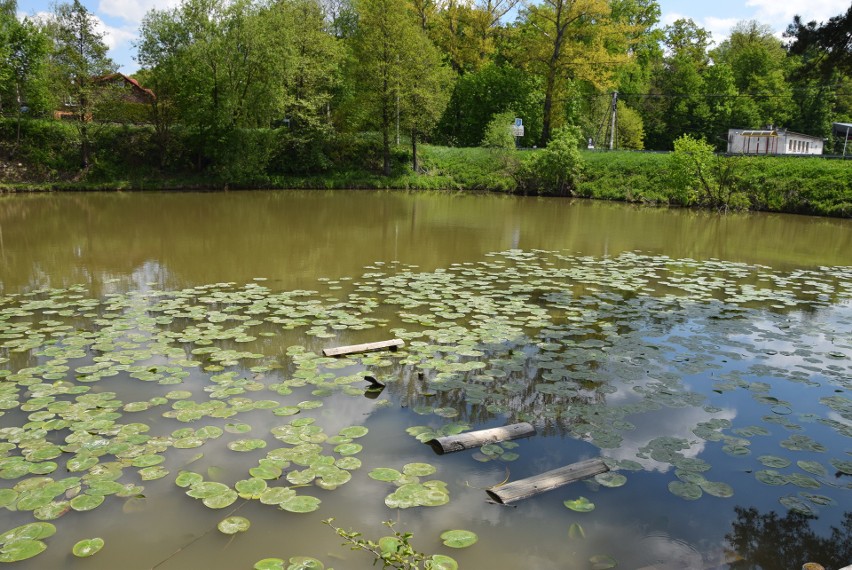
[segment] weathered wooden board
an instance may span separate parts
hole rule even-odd
[[[610,470],[601,458],[594,458],[566,466],[531,477],[488,489],[487,494],[498,503],[506,504],[534,496],[579,480],[581,480]]]
[[[404,346],[404,341],[399,338],[390,340],[347,346],[323,349],[323,356],[336,356],[375,351],[385,349],[395,350],[400,347]]]
[[[501,427],[475,431],[462,434],[431,439],[426,442],[439,454],[449,453],[482,446],[488,444],[530,436],[535,434],[535,428],[527,422],[522,422]]]

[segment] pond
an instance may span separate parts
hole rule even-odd
[[[852,221],[764,214],[722,215],[560,199],[372,191],[270,191],[259,192],[24,195],[0,197],[0,560],[21,568],[323,568],[372,568],[372,554],[350,549],[325,521],[374,541],[395,531],[412,533],[411,545],[435,558],[434,568],[490,569],[717,568],[797,568],[811,560],[836,569],[852,560]],[[610,471],[509,505],[493,504],[485,490],[591,458],[603,458]],[[433,452],[426,439],[528,421],[536,431],[529,437],[445,455]],[[324,358],[322,349],[390,339],[405,341],[400,349]]]

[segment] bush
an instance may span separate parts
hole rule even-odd
[[[519,185],[522,189],[535,191],[542,194],[573,195],[577,180],[583,169],[583,165],[578,145],[581,139],[581,134],[579,128],[573,125],[563,127],[556,130],[552,139],[546,148],[535,152],[521,167],[518,173]]]
[[[489,122],[486,127],[484,135],[480,145],[481,147],[506,150],[515,148],[515,138],[512,133],[512,127],[515,116],[514,111],[509,111],[495,114]]]
[[[746,164],[742,157],[727,157],[715,154],[712,146],[708,142],[685,135],[674,141],[674,152],[670,155],[671,171],[670,182],[674,199],[685,206],[694,204],[726,211],[730,209],[747,209],[749,205],[748,194],[742,190],[738,180],[740,171]]]

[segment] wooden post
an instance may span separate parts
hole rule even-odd
[[[530,436],[535,434],[535,428],[526,422],[466,433],[432,439],[427,442],[437,454],[449,453],[482,446],[488,444]]]
[[[610,470],[601,458],[594,458],[566,466],[531,477],[503,485],[490,488],[485,491],[495,501],[501,504],[506,504],[534,496],[579,480],[585,479]]]
[[[390,340],[332,348],[323,349],[323,356],[337,356],[349,354],[367,352],[381,350],[387,348],[391,350],[395,350],[400,347],[404,346],[404,341],[400,339],[394,339]]]

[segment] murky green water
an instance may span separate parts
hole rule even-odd
[[[386,533],[381,521],[394,520],[420,550],[453,556],[462,568],[669,568],[796,568],[811,560],[833,568],[852,562],[852,222],[760,214],[728,216],[553,199],[370,192],[250,192],[220,193],[15,196],[0,199],[0,459],[1,531],[42,519],[56,526],[52,537],[4,538],[0,558],[23,548],[48,548],[20,568],[250,568],[260,559],[311,556],[338,570],[371,567],[371,557],[343,546],[323,518],[376,539]],[[506,507],[488,503],[484,489],[601,455],[620,477],[576,483]],[[509,444],[439,456],[420,441],[430,436],[518,422],[533,422],[537,435]],[[321,358],[322,348],[395,337],[406,340],[403,350],[340,359]],[[435,472],[388,482],[370,476],[378,467],[404,471],[411,463],[429,463]],[[438,536],[449,528],[473,531],[480,541],[464,550],[445,547]],[[246,517],[252,527],[232,537],[217,531],[216,524],[230,514]],[[91,558],[74,558],[71,546],[93,536],[104,538],[105,547]],[[366,373],[388,384],[380,394],[367,391]],[[564,504],[582,497],[595,509],[579,513]]]

